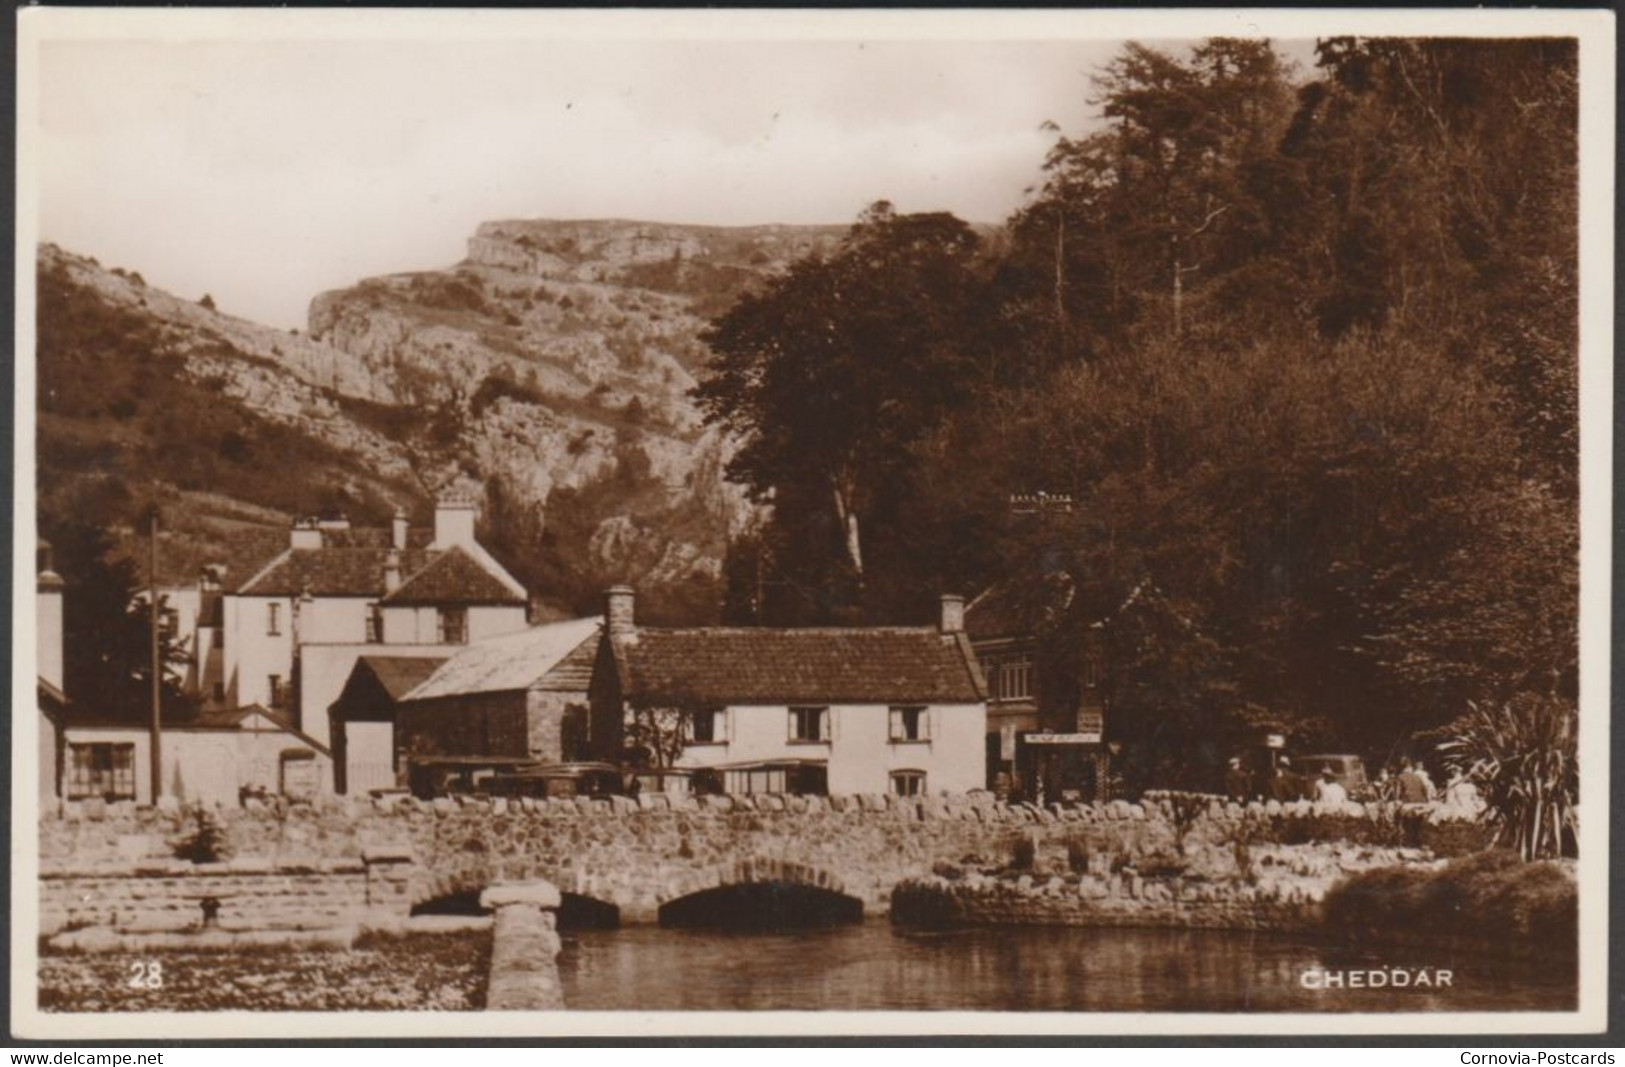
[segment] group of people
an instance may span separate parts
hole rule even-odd
[[[1279,757],[1261,781],[1248,771],[1240,757],[1231,757],[1225,781],[1225,792],[1230,799],[1243,803],[1253,800],[1275,800],[1283,803],[1308,800],[1318,805],[1339,806],[1351,799],[1346,788],[1330,765],[1303,774],[1294,770],[1289,756]],[[1475,813],[1482,805],[1476,785],[1460,771],[1456,771],[1442,792],[1434,783],[1425,765],[1407,758],[1401,760],[1393,774],[1385,766],[1372,784],[1373,799],[1408,804],[1437,803]]]

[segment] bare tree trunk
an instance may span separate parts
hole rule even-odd
[[[832,490],[837,517],[841,526],[848,561],[861,582],[863,574],[863,565],[861,545],[859,519],[852,505],[850,490],[843,487],[839,481]]]

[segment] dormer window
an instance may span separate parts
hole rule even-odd
[[[457,645],[468,643],[467,609],[463,607],[438,608],[438,621],[439,643]]]

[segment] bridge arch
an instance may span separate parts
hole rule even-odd
[[[452,866],[430,865],[419,868],[412,880],[407,903],[415,914],[441,903],[478,897],[483,890],[499,883],[543,879],[555,884],[562,897],[559,919],[561,925],[614,926],[620,922],[621,902],[610,898],[599,887],[575,872],[554,870],[544,864],[508,861],[484,862],[470,857]]]
[[[860,892],[853,889],[840,877],[825,869],[787,860],[757,857],[701,868],[677,878],[657,896],[652,909],[653,917],[662,922],[683,922],[682,915],[708,897],[722,896],[732,890],[748,890],[754,887],[788,887],[801,891],[797,898],[822,915],[839,917],[831,921],[856,921],[873,908],[873,902]]]

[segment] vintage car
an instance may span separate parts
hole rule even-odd
[[[488,793],[493,779],[498,775],[509,774],[538,765],[536,760],[524,758],[479,756],[412,757],[408,767],[409,789],[414,796],[425,799],[454,794],[469,794]]]
[[[574,762],[551,764],[536,764],[497,773],[487,783],[486,790],[493,796],[546,798],[551,797],[604,797],[626,793],[623,776],[620,770],[612,764],[600,762]]]

